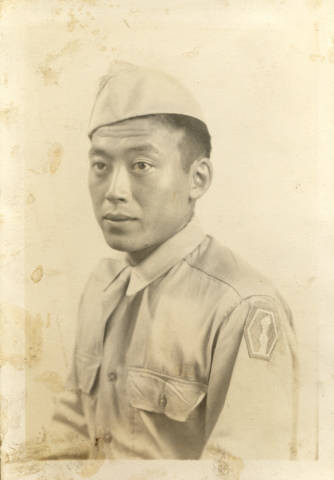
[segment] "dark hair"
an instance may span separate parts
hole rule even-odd
[[[187,172],[195,159],[205,157],[209,158],[211,153],[211,136],[205,123],[194,117],[178,114],[153,114],[145,116],[155,119],[162,124],[176,130],[183,130],[184,134],[180,142],[179,146],[182,153],[182,159],[184,168]]]

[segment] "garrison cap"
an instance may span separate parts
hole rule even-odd
[[[163,72],[123,62],[113,62],[108,74],[102,77],[90,118],[88,132],[89,138],[98,128],[128,119],[153,114],[179,114],[194,117],[205,123],[200,106],[190,92],[175,79]]]

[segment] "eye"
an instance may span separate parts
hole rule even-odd
[[[107,168],[107,164],[105,162],[101,161],[94,161],[92,164],[92,168],[97,174],[101,174],[105,172]]]
[[[133,170],[138,173],[145,173],[149,171],[153,167],[152,164],[149,163],[145,161],[138,161],[133,164]]]

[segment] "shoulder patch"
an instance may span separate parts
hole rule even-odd
[[[249,355],[252,358],[257,358],[265,360],[269,360],[278,340],[278,324],[277,315],[275,311],[267,305],[252,304],[247,317],[244,333]]]

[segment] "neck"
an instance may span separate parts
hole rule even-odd
[[[150,246],[147,247],[139,251],[135,252],[128,252],[127,256],[129,263],[133,266],[143,261],[144,260],[153,253],[156,249],[170,238],[172,237],[185,228],[191,220],[193,216],[192,214],[184,223],[182,223],[180,227],[168,237],[166,238],[162,241],[154,245]]]

